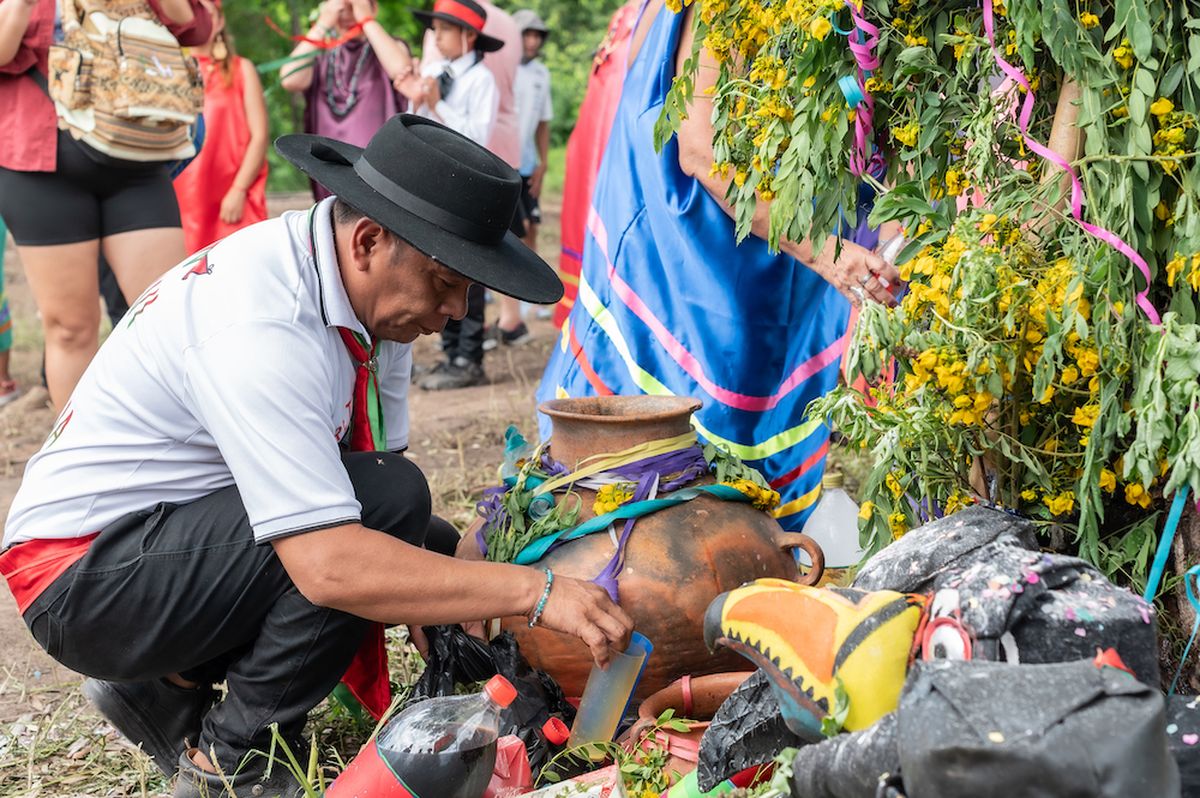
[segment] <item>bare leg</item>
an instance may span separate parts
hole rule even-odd
[[[520,301],[514,298],[504,295],[498,294],[499,314],[498,326],[502,330],[511,332],[516,329],[521,322],[520,309]]]
[[[127,232],[107,237],[103,240],[104,254],[109,263],[127,301],[131,303],[152,283],[173,266],[183,260],[186,254],[182,228],[153,228]]]
[[[525,237],[522,240],[528,248],[537,253],[537,239],[538,225],[530,221],[527,221],[526,228],[527,232]]]
[[[4,405],[17,398],[20,394],[16,381],[11,377],[10,368],[10,362],[11,350],[0,351],[0,406]]]
[[[19,247],[21,260],[43,323],[46,380],[52,403],[59,409],[64,405],[97,349],[100,318],[97,270],[98,240],[63,245]]]

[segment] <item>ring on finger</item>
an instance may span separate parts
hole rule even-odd
[[[861,285],[866,286],[870,281],[874,275],[869,272],[859,276],[858,280]]]
[[[851,286],[851,290],[860,303],[865,302],[866,295],[864,289],[860,286]]]

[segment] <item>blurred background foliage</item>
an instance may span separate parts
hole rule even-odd
[[[543,59],[551,72],[555,118],[551,124],[551,146],[557,150],[564,145],[575,123],[577,112],[585,90],[593,54],[604,35],[610,16],[621,4],[621,0],[534,0],[530,2],[497,2],[499,7],[511,13],[522,7],[533,8],[546,22],[552,33],[543,52]],[[281,30],[296,34],[304,33],[315,18],[317,3],[310,0],[234,0],[223,5],[238,53],[259,65],[285,57],[293,46],[292,42],[269,27],[264,19],[270,17]],[[289,95],[279,87],[279,72],[276,68],[262,75],[273,137],[303,130],[303,97]],[[433,0],[413,0],[406,2],[382,1],[377,18],[395,36],[409,42],[415,52],[419,52],[422,29],[408,9],[431,7]],[[271,191],[305,191],[309,185],[302,175],[271,151],[269,187]],[[556,152],[552,154],[548,189],[560,183],[561,175],[555,173],[555,161],[561,161],[561,154]]]

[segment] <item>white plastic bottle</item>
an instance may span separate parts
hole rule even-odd
[[[803,528],[803,533],[817,542],[824,551],[826,568],[844,568],[854,566],[861,560],[863,553],[859,543],[858,519],[859,507],[843,488],[844,483],[842,475],[837,472],[826,472],[822,482],[822,493],[817,505]]]

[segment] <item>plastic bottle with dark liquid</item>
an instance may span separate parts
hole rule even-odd
[[[343,774],[330,785],[325,798],[481,798],[491,778],[495,764],[500,712],[514,700],[517,691],[504,677],[497,675],[488,682],[481,694],[432,698],[410,708],[389,722],[363,749]]]

